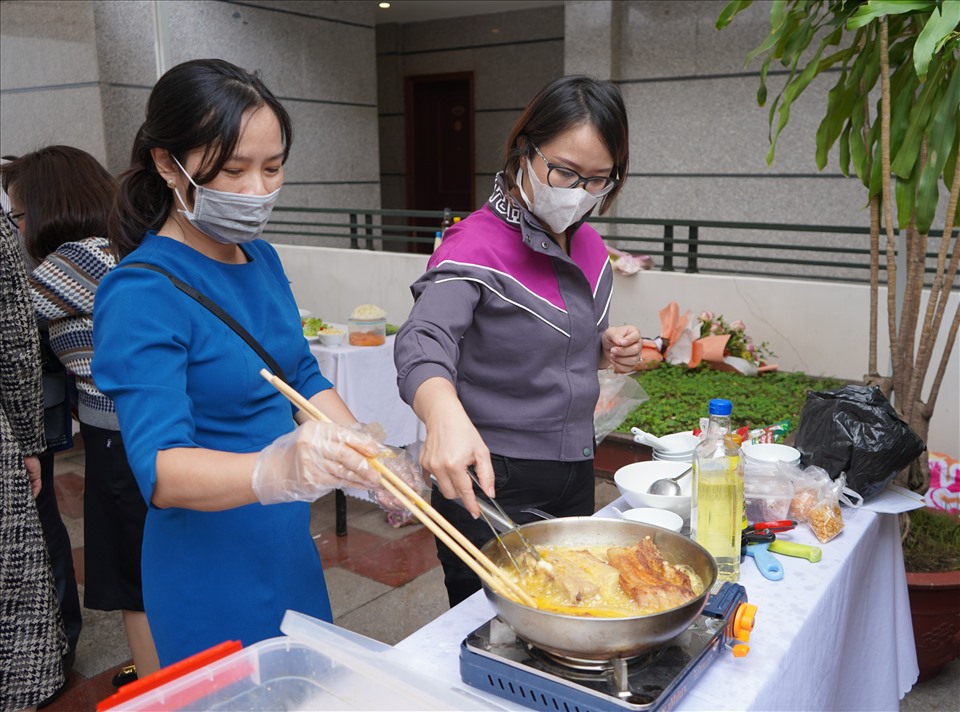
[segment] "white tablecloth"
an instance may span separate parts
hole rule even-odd
[[[777,555],[786,571],[781,582],[764,579],[750,557],[742,563],[741,578],[750,602],[758,605],[757,623],[749,642],[750,652],[744,659],[722,654],[678,704],[679,710],[898,710],[900,700],[916,682],[918,671],[897,520],[894,515],[844,508],[845,530],[830,543],[820,544],[805,524],[780,538],[822,547],[822,561],[813,564],[804,559]],[[394,646],[417,658],[418,668],[447,686],[459,684],[459,644],[469,633],[495,614],[481,591]],[[502,708],[521,710],[526,708],[491,697]]]
[[[401,447],[415,444],[423,440],[424,432],[423,427],[411,408],[401,400],[397,385],[397,374],[393,358],[394,336],[388,336],[384,345],[356,347],[348,345],[345,340],[341,346],[328,347],[315,343],[311,344],[311,351],[316,357],[323,375],[333,383],[337,392],[360,422],[378,422],[387,430],[386,444]]]

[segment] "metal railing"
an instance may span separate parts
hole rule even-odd
[[[610,245],[628,253],[648,255],[653,258],[657,269],[695,274],[718,274],[807,279],[868,284],[870,265],[869,227],[692,220],[605,217],[591,218],[590,223]],[[404,252],[411,251],[430,252],[444,215],[442,211],[276,207],[264,236],[278,243]],[[942,231],[931,231],[927,248],[926,281],[932,282]],[[881,283],[885,283],[884,254],[881,258]],[[470,212],[452,212],[452,217],[466,217]],[[881,251],[886,238],[881,234]]]

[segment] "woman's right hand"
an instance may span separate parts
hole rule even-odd
[[[491,497],[495,496],[494,475],[487,446],[465,412],[451,384],[443,379],[436,378],[425,381],[417,391],[414,407],[426,424],[426,434],[420,456],[420,460],[424,475],[433,475],[443,496],[449,499],[460,498],[466,509],[476,518],[480,515],[471,479],[467,469],[471,465],[475,467],[478,480],[484,492]]]
[[[333,424],[308,421],[292,432],[280,437],[259,453],[255,464],[251,483],[258,500],[264,504],[297,501],[313,501],[335,489],[344,488],[368,489],[379,482],[380,476],[367,461],[365,457],[375,457],[379,451],[379,444],[369,435]]]

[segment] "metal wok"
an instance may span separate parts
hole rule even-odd
[[[592,660],[609,660],[637,655],[657,648],[680,634],[699,616],[717,579],[716,562],[703,547],[681,535],[662,528],[631,521],[583,517],[567,517],[521,525],[519,529],[534,546],[595,546],[630,547],[649,535],[666,561],[672,564],[689,566],[703,581],[705,588],[701,595],[682,606],[650,615],[619,618],[593,618],[553,613],[528,607],[503,597],[484,584],[484,591],[499,617],[521,638],[539,648],[563,656]],[[506,565],[509,561],[495,538],[480,548],[497,565]],[[521,547],[517,531],[500,535],[504,543],[513,552]]]

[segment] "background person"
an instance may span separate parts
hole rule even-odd
[[[113,178],[89,153],[69,146],[48,146],[1,166],[3,188],[10,196],[29,258],[37,265],[29,279],[38,324],[49,331],[50,346],[63,366],[75,375],[78,391],[78,415],[85,453],[84,528],[85,606],[90,610],[121,611],[130,653],[141,676],[160,668],[143,605],[140,566],[143,526],[146,508],[127,462],[114,404],[94,384],[90,366],[93,353],[93,305],[98,283],[116,264],[105,235],[116,186]]]
[[[226,61],[209,59],[181,63],[162,75],[149,96],[145,121],[135,137],[130,168],[121,178],[110,230],[111,242],[123,261],[100,283],[95,306],[93,375],[101,389],[115,400],[130,463],[148,507],[143,548],[143,597],[162,666],[226,640],[238,639],[245,645],[276,635],[287,608],[330,621],[331,611],[318,551],[310,533],[310,501],[338,487],[371,488],[380,478],[363,457],[377,455],[379,443],[358,429],[347,429],[357,421],[323,376],[303,336],[298,309],[275,249],[259,238],[283,182],[293,132],[287,111],[258,77]],[[259,375],[265,361],[234,330],[156,271],[130,265],[143,263],[162,268],[214,301],[247,331],[284,372],[290,385],[339,425],[306,422],[296,429],[289,401]]]
[[[40,465],[37,455],[46,448],[43,435],[43,403],[38,336],[19,246],[4,216],[0,221],[0,600],[3,604],[0,619],[0,708],[3,712],[33,708],[56,695],[66,685],[62,659],[68,650],[52,573],[34,498],[40,492]]]
[[[487,205],[446,231],[442,244],[429,259],[427,272],[411,287],[416,303],[396,338],[395,354],[400,392],[427,427],[420,465],[438,480],[431,503],[478,546],[491,537],[478,512],[467,467],[475,467],[481,486],[520,524],[536,518],[521,511],[534,506],[556,516],[591,515],[594,511],[594,411],[599,394],[598,369],[612,365],[616,371],[629,372],[637,361],[641,348],[639,331],[633,326],[608,327],[608,311],[612,289],[612,271],[602,239],[584,220],[597,207],[604,214],[619,193],[628,170],[628,124],[620,92],[612,83],[571,75],[548,84],[528,105],[507,138],[504,162]],[[481,588],[478,577],[438,540],[437,544],[451,607]],[[449,500],[459,496],[473,517]]]
[[[44,414],[44,436],[48,447],[38,455],[42,486],[36,498],[36,504],[52,570],[68,648],[62,659],[65,677],[69,677],[82,627],[82,614],[74,565],[72,542],[59,510],[54,483],[54,458],[56,452],[69,449],[73,446],[72,396],[75,390],[73,379],[50,346],[49,333],[45,325],[39,328]],[[17,223],[23,216],[20,210],[13,210],[7,191],[0,187],[0,200],[5,216],[4,220],[18,243],[18,251],[29,275],[37,263],[27,252]],[[0,169],[11,160],[16,160],[16,156],[4,156],[0,161]]]

